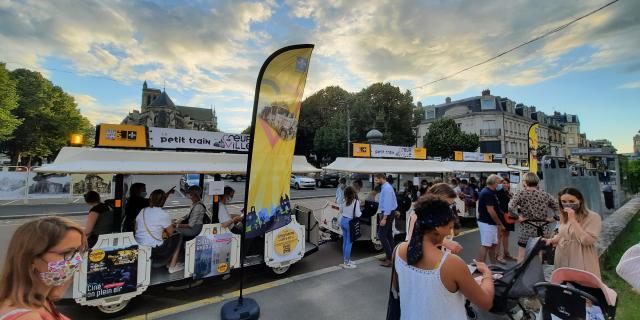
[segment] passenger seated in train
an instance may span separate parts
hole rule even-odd
[[[165,265],[168,269],[169,273],[174,273],[184,269],[184,263],[178,263],[178,257],[180,252],[182,237],[180,233],[175,232],[171,219],[168,213],[161,208],[166,195],[163,190],[157,189],[152,192],[149,198],[149,207],[143,208],[136,218],[135,223],[135,239],[139,244],[152,247],[152,259],[154,264]]]
[[[129,193],[130,195],[126,202],[124,210],[124,217],[122,231],[125,232],[134,231],[137,216],[143,208],[149,207],[149,199],[147,199],[146,185],[143,183],[133,183],[129,189]],[[175,187],[166,192],[163,192],[162,205],[159,207],[163,207],[169,195],[175,192]]]
[[[95,245],[100,234],[108,234],[114,231],[114,217],[113,210],[106,204],[101,202],[99,194],[94,191],[89,191],[84,196],[85,201],[91,208],[87,217],[85,229],[85,234],[87,238],[89,247],[93,247]]]
[[[230,214],[228,210],[227,206],[234,197],[235,191],[232,187],[226,186],[224,188],[224,193],[219,204],[218,215],[218,219],[222,227],[229,228],[233,233],[240,234],[242,227],[241,221],[243,216],[235,214]]]
[[[202,191],[200,187],[196,186],[190,186],[187,191],[187,195],[192,202],[189,214],[179,219],[174,221],[177,230],[182,236],[185,242],[194,238],[199,234],[202,229],[203,224],[211,223],[211,220],[207,213],[206,205],[202,201]]]

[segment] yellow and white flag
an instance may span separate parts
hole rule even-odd
[[[264,63],[260,71],[257,83],[254,104],[249,152],[247,191],[245,200],[247,211],[245,230],[247,239],[258,236],[286,225],[291,221],[290,184],[291,171],[302,98],[307,76],[311,54],[314,46],[310,44],[288,46],[275,52]]]

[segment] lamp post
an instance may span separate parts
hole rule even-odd
[[[350,140],[350,108],[348,104],[346,105],[347,119],[347,157],[350,157],[350,147],[351,149]]]

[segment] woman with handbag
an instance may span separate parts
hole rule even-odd
[[[184,264],[177,262],[180,250],[181,238],[179,233],[174,233],[174,228],[170,217],[168,213],[162,209],[164,194],[162,190],[158,189],[153,191],[149,198],[149,207],[142,209],[136,218],[135,237],[138,244],[152,247],[152,259],[158,261],[167,261],[167,266],[169,273],[174,273],[184,269]]]
[[[357,199],[355,191],[350,185],[344,189],[344,201],[341,207],[341,223],[340,223],[343,235],[343,262],[340,267],[352,269],[357,267],[350,259],[352,244],[356,239],[353,238],[352,230],[356,227],[357,218],[361,216],[361,212],[359,200]]]
[[[479,285],[472,276],[466,263],[455,254],[441,251],[439,247],[445,238],[453,229],[456,217],[449,208],[449,204],[435,196],[427,194],[419,199],[415,209],[416,219],[411,240],[398,245],[394,253],[391,289],[387,319],[468,319],[465,307],[465,298],[481,309],[488,310],[493,305],[494,287],[491,272],[483,262],[476,262],[477,269],[483,275]]]

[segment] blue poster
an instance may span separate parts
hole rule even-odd
[[[199,279],[230,273],[230,260],[232,233],[226,233],[222,234],[197,236],[195,239],[196,243],[195,256],[195,263],[193,277],[195,279]]]

